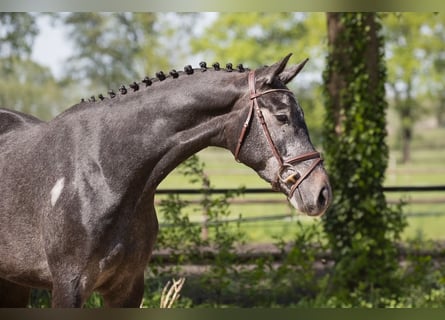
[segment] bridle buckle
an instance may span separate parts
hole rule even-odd
[[[278,175],[278,179],[285,184],[295,184],[301,176],[299,172],[295,171],[294,166],[288,163],[284,163],[286,164],[283,164],[277,174]],[[283,177],[283,173],[287,170],[293,173],[286,176],[288,177]]]

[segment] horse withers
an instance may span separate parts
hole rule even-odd
[[[311,143],[302,110],[294,95],[286,86],[300,71],[306,62],[287,67],[289,56],[271,66],[250,70],[241,66],[221,68],[218,63],[209,68],[204,62],[196,70],[187,65],[181,73],[173,70],[167,75],[161,72],[127,88],[122,87],[119,93],[110,92],[110,97],[85,101],[73,106],[47,123],[18,113],[5,116],[0,110],[0,149],[0,256],[0,288],[5,287],[22,294],[31,287],[52,289],[52,307],[81,307],[93,291],[101,293],[108,307],[139,307],[144,289],[144,273],[156,240],[158,225],[154,204],[154,198],[157,186],[173,169],[190,156],[208,146],[222,147],[232,152],[236,160],[250,167],[275,188],[283,192],[297,209],[311,216],[320,216],[325,212],[332,198],[330,184],[319,154]],[[7,305],[7,293],[1,292],[0,297]]]

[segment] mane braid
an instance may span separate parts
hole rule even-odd
[[[122,84],[119,88],[120,93],[123,95],[125,95],[127,92],[127,90],[125,86],[123,85]]]
[[[139,89],[139,85],[135,82],[133,82],[133,83],[129,85],[132,90],[133,88],[133,92],[138,91]]]
[[[199,64],[199,68],[194,68],[190,65],[186,65],[184,68],[184,71],[177,71],[173,69],[167,74],[161,71],[155,73],[155,77],[151,78],[149,76],[145,76],[139,83],[135,81],[127,86],[133,90],[129,93],[135,92],[140,90],[141,86],[146,88],[151,86],[155,83],[162,82],[168,78],[176,79],[184,75],[192,75],[199,72],[213,71],[238,72],[242,73],[245,72],[250,71],[250,69],[243,66],[243,64],[238,64],[235,69],[232,63],[227,63],[225,68],[221,68],[220,64],[217,62],[213,63],[211,67],[208,67],[206,61],[201,61]],[[106,99],[113,99],[118,95],[112,90],[114,89],[109,89],[108,92],[109,98],[107,98],[101,94],[98,95],[98,100],[93,96],[86,100],[82,98],[80,103],[84,103],[88,102],[93,103],[104,101]],[[129,92],[125,85],[121,85],[118,89],[121,96],[125,95]]]

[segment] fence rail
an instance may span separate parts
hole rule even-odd
[[[217,194],[236,193],[240,192],[244,194],[267,194],[280,193],[268,188],[238,188],[240,189],[232,188],[216,188],[214,189],[161,189],[156,191],[157,194],[176,194],[189,195],[206,193],[209,194]],[[383,187],[383,192],[424,192],[441,191],[445,191],[445,185],[437,185],[433,186],[393,186]]]
[[[204,193],[208,195],[233,193],[245,195],[252,194],[262,195],[267,194],[279,194],[279,192],[266,188],[242,188],[238,189],[220,188],[215,189],[165,189],[157,190],[157,195],[169,195],[173,194],[186,195],[200,195]],[[286,219],[292,219],[296,217],[291,213],[277,213],[272,215],[267,215],[231,218],[226,219],[218,222],[206,222],[206,227],[211,226],[219,223],[236,222],[248,223],[262,221],[276,221]],[[383,187],[384,193],[406,193],[445,192],[445,185],[436,185],[434,186],[395,186]],[[283,203],[283,200],[277,199],[232,199],[231,204],[266,204]],[[444,197],[438,197],[423,199],[405,199],[404,202],[411,204],[445,204],[445,194]],[[445,211],[443,212],[406,213],[406,216],[413,217],[441,216],[445,215]],[[161,223],[161,227],[171,227],[172,225],[165,223]],[[201,200],[191,200],[190,203],[199,203]],[[389,204],[399,202],[394,200],[388,200]],[[201,225],[204,221],[192,222]]]
[[[267,244],[251,244],[236,250],[237,264],[254,264],[256,260],[261,258],[270,259],[276,263],[281,263],[286,252],[283,252],[271,243]],[[167,195],[171,194],[190,195],[199,195],[204,194],[208,195],[234,193],[234,194],[255,195],[279,194],[280,193],[267,188],[241,189],[220,189],[166,189],[158,190],[156,194]],[[418,203],[445,204],[445,185],[436,185],[434,186],[391,186],[382,188],[385,193],[411,193],[444,192],[443,196],[436,194],[434,198],[418,199],[404,200],[410,203]],[[417,256],[422,257],[429,256],[436,260],[445,260],[445,242],[437,242],[435,247],[427,250],[415,249],[407,247],[402,244],[398,245],[399,260],[403,261],[408,256]],[[250,223],[260,221],[268,221],[288,219],[295,219],[295,215],[291,213],[278,213],[271,215],[252,216],[237,218],[230,218],[217,222],[192,222],[201,225],[206,228],[219,223],[234,222]],[[199,259],[187,262],[191,265],[196,266],[212,264],[215,258],[215,250],[210,248],[199,249]],[[169,250],[155,250],[151,259],[160,262],[165,265],[178,263]],[[283,200],[275,199],[252,199],[232,200],[235,204],[263,203],[271,202],[269,203],[283,202]],[[321,253],[317,258],[322,265],[328,265],[332,259],[330,252]],[[442,212],[408,213],[407,216],[436,216],[445,215],[445,210]],[[189,203],[199,203],[200,200],[193,199]],[[168,227],[173,225],[160,223],[162,227]]]

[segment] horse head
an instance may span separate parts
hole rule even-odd
[[[310,216],[320,216],[325,212],[331,202],[332,192],[328,177],[323,165],[320,153],[316,151],[310,139],[302,108],[293,94],[286,86],[303,68],[307,60],[297,65],[287,67],[287,63],[291,55],[290,54],[281,61],[271,66],[250,71],[247,80],[248,89],[235,105],[234,110],[238,115],[238,121],[232,121],[225,130],[229,135],[228,140],[236,159],[254,169],[262,178],[271,183],[273,188],[286,194],[291,204],[297,209]]]

